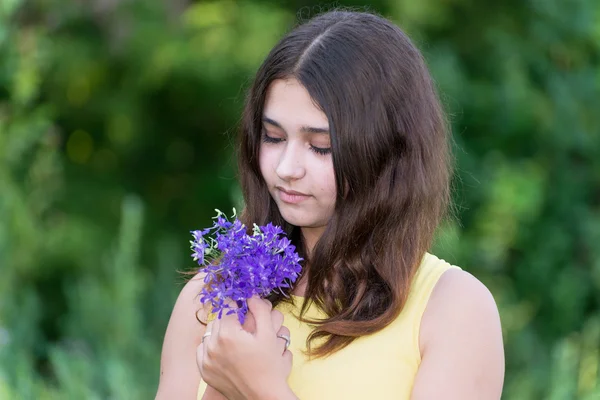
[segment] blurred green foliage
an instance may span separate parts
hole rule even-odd
[[[162,335],[183,278],[176,272],[194,267],[188,255],[188,231],[208,224],[214,208],[226,209],[241,202],[235,179],[232,139],[245,91],[254,71],[278,38],[292,26],[296,17],[307,18],[325,8],[315,1],[118,1],[0,0],[0,399],[150,399],[156,391]],[[455,195],[459,219],[442,228],[434,252],[473,273],[491,288],[501,309],[507,356],[505,399],[599,399],[600,391],[600,5],[596,0],[546,1],[387,0],[370,2],[370,9],[396,20],[423,49],[450,115],[454,130],[458,172]],[[344,1],[335,5],[358,6],[365,4]]]

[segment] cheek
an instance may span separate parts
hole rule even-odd
[[[263,177],[263,179],[267,179],[268,177],[270,168],[269,167],[270,163],[269,162],[269,152],[264,150],[261,146],[259,153],[259,165],[260,171]]]
[[[337,190],[336,189],[335,176],[334,171],[332,165],[328,165],[321,171],[324,171],[323,175],[322,188],[323,193],[327,195],[327,197],[334,201],[336,197]]]

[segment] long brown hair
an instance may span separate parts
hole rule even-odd
[[[311,357],[324,357],[345,347],[358,337],[379,331],[391,323],[400,313],[406,301],[412,279],[432,241],[436,228],[446,213],[450,199],[451,158],[447,124],[432,80],[421,54],[402,30],[386,19],[370,13],[334,10],[317,16],[292,30],[274,47],[258,70],[247,97],[239,135],[238,172],[246,206],[240,219],[249,226],[271,222],[282,225],[307,262],[303,271],[307,279],[305,299],[300,316],[304,315],[311,301],[329,316],[324,320],[304,320],[316,326],[307,343]],[[297,78],[329,119],[333,162],[337,191],[335,211],[322,236],[308,258],[298,227],[291,226],[283,219],[270,195],[260,172],[259,161],[263,106],[269,85],[275,79]],[[279,293],[269,298],[274,304],[287,299]],[[310,348],[311,341],[322,338],[322,345]]]

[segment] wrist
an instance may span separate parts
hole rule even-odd
[[[253,396],[248,399],[251,400],[298,400],[300,399],[296,396],[287,383],[277,388],[273,387],[260,393],[257,393]]]
[[[207,387],[202,398],[202,400],[227,400],[227,398],[221,393],[210,385],[207,385]]]

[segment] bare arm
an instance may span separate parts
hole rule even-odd
[[[452,400],[496,400],[501,398],[504,375],[504,353],[499,313],[492,295],[484,285],[465,271],[451,270],[444,273],[433,292],[422,319],[420,337],[422,360],[414,385],[411,400],[441,399]]]
[[[197,274],[185,285],[180,293],[175,305],[166,330],[161,356],[160,380],[156,400],[178,399],[185,400],[195,400],[201,377],[196,362],[196,348],[200,343],[206,327],[196,320],[196,313],[199,309],[198,317],[206,322],[206,316],[201,309],[201,304],[197,296],[201,291],[204,285],[203,274]]]

